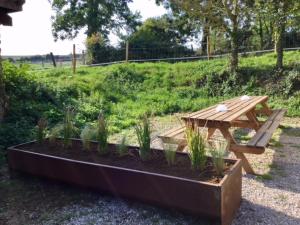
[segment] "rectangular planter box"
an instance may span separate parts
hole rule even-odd
[[[239,160],[225,159],[235,163],[219,184],[198,181],[159,174],[124,168],[73,160],[19,149],[30,143],[26,143],[21,145],[10,147],[8,153],[8,161],[10,169],[26,173],[33,175],[65,182],[71,184],[82,187],[109,193],[117,197],[129,198],[164,207],[181,210],[190,213],[207,217],[217,224],[230,225],[240,205],[241,199],[241,184],[242,180],[241,161]]]

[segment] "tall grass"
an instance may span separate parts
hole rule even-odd
[[[63,144],[64,148],[68,148],[72,146],[72,142],[71,138],[75,136],[74,135],[77,129],[76,128],[74,124],[74,115],[75,115],[74,111],[70,106],[66,107],[65,112],[63,124]]]
[[[204,136],[197,130],[191,129],[193,128],[188,127],[186,131],[187,140],[188,144],[189,152],[189,156],[191,161],[191,165],[192,169],[196,170],[198,169],[203,170],[205,167],[207,159],[206,152],[206,142]]]
[[[91,141],[95,135],[95,130],[92,126],[88,125],[86,125],[82,131],[80,135],[81,140],[83,145],[83,148],[86,150],[90,150],[91,148]]]
[[[44,118],[40,118],[37,125],[37,138],[36,136],[37,141],[39,144],[43,143],[46,137],[46,132],[47,124],[48,124],[46,119]]]
[[[150,138],[151,131],[149,118],[148,118],[145,114],[140,122],[140,123],[135,126],[136,133],[139,145],[139,154],[142,161],[146,161],[150,159],[151,155],[151,150],[150,146],[151,142],[151,136]]]
[[[166,144],[165,146],[164,144],[164,152],[166,160],[169,166],[171,166],[175,164],[176,156],[176,150],[174,146],[170,144]]]
[[[128,151],[127,142],[126,136],[124,135],[121,140],[118,146],[117,147],[117,152],[119,157],[122,157],[128,155]]]
[[[107,123],[106,121],[103,113],[100,113],[98,117],[97,126],[97,136],[98,146],[98,150],[101,155],[108,154],[108,136],[109,136]]]
[[[225,167],[224,158],[226,154],[227,147],[227,143],[225,142],[217,142],[210,148],[211,150],[211,154],[214,166],[215,169],[218,176],[223,176],[223,172]]]

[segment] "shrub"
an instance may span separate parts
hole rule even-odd
[[[169,166],[171,166],[175,164],[176,156],[176,150],[172,145],[168,144],[169,145],[165,145],[164,148],[165,157],[167,162]]]
[[[224,158],[226,153],[227,146],[226,142],[217,142],[211,149],[211,154],[213,162],[213,164],[215,168],[216,172],[218,176],[222,176],[223,175],[223,171],[225,166],[224,162]]]
[[[128,148],[126,144],[126,136],[123,136],[120,143],[117,148],[117,152],[120,158],[121,157],[128,155]]]
[[[47,120],[44,118],[40,118],[37,125],[37,136],[36,138],[38,143],[40,144],[44,142],[46,136]]]
[[[138,140],[139,146],[139,154],[142,160],[143,161],[148,161],[151,155],[151,150],[150,146],[151,140],[150,134],[151,134],[150,126],[150,122],[147,116],[145,115],[142,119],[140,123],[135,126],[135,128]]]
[[[187,128],[186,135],[187,135],[187,139],[189,150],[189,155],[191,162],[192,169],[196,170],[197,169],[203,170],[205,167],[206,162],[207,158],[206,154],[206,144],[205,140],[203,136],[198,130],[194,130],[191,128]]]
[[[101,113],[100,113],[98,118],[97,125],[97,136],[98,146],[98,150],[101,155],[109,153],[108,152],[108,129],[106,121],[104,115]]]

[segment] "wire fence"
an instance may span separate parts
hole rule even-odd
[[[159,61],[171,62],[203,60],[228,57],[230,56],[230,43],[222,43],[225,47],[221,49],[213,44],[209,50],[204,48],[195,48],[192,46],[159,46],[159,48],[150,46],[141,48],[133,46],[129,44],[124,48],[111,48],[97,52],[99,63],[87,64],[88,60],[85,50],[81,49],[77,50],[81,54],[57,55],[50,53],[45,55],[25,56],[3,56],[3,58],[17,64],[22,64],[26,63],[31,65],[31,70],[41,70],[50,69],[54,67],[63,68],[72,67],[75,59],[76,62],[76,67],[89,66],[93,67],[96,66],[102,66],[126,62],[161,62]],[[263,48],[251,45],[241,45],[238,50],[240,56],[259,55],[274,51],[271,45],[267,45]],[[292,38],[285,38],[283,46],[285,51],[296,50],[300,50],[300,34]]]

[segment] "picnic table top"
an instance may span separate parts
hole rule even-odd
[[[254,109],[255,109],[256,105],[266,102],[268,100],[268,96],[250,96],[250,100],[241,100],[241,97],[238,97],[224,101],[218,104],[205,109],[182,116],[182,119],[186,121],[200,120],[207,121],[228,122],[232,122],[248,112]],[[216,107],[221,104],[227,105],[226,106],[228,110],[225,112],[218,112],[216,111]]]

